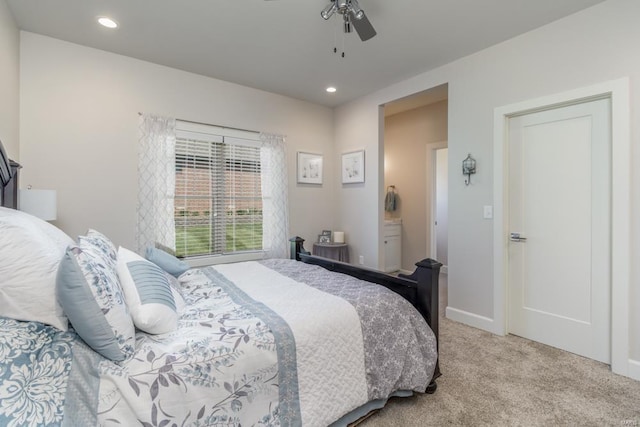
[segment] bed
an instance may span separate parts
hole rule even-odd
[[[49,224],[15,210],[0,208],[0,235],[3,249],[0,269],[0,425],[80,425],[205,426],[270,425],[307,426],[347,425],[385,404],[388,398],[436,391],[435,378],[440,375],[437,360],[437,281],[440,264],[431,260],[421,261],[412,276],[395,277],[308,255],[299,237],[291,240],[291,259],[275,259],[191,269],[174,276],[162,270],[172,303],[154,304],[157,324],[141,323],[158,333],[148,333],[128,322],[146,307],[130,303],[129,278],[118,269],[126,257],[140,257],[114,245],[95,229],[74,241]],[[55,276],[55,298],[47,297],[52,289],[10,288],[23,277],[13,267],[19,264],[26,275],[41,273],[31,267],[41,262],[35,245],[48,245],[45,257]],[[75,282],[91,287],[93,294],[77,287],[65,290],[61,277],[75,272],[86,279],[88,270],[82,262],[92,265],[92,280]],[[101,335],[87,326],[99,317],[111,340],[108,348],[94,342]],[[101,311],[81,319],[76,311],[96,304]],[[81,295],[110,302],[98,301],[77,302]],[[163,324],[171,321],[175,315],[175,328],[166,331]],[[126,266],[143,266],[143,260],[127,261]],[[89,264],[90,254],[102,262]],[[66,328],[57,323],[64,318],[69,320]],[[22,303],[28,308],[12,310]]]

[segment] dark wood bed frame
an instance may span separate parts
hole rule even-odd
[[[416,263],[416,270],[410,275],[401,274],[397,277],[386,274],[375,270],[358,267],[331,259],[314,256],[303,248],[304,239],[298,237],[290,238],[290,258],[310,264],[318,265],[332,271],[346,274],[363,280],[381,285],[397,293],[409,301],[423,316],[435,334],[437,344],[439,339],[439,285],[438,281],[440,269],[443,264],[431,259],[425,259]],[[433,378],[426,390],[427,394],[435,392],[437,385],[435,381],[441,374],[437,361]]]
[[[21,166],[16,162],[8,158],[7,154],[1,141],[0,142],[0,171],[1,175],[0,180],[0,206],[17,209],[18,199],[18,173]],[[7,178],[7,171],[9,175]]]
[[[2,183],[0,180],[0,206],[15,209],[17,209],[18,199],[18,180],[19,170],[21,167],[18,163],[12,160],[9,160],[9,164],[11,169],[12,177],[6,186],[2,187]]]

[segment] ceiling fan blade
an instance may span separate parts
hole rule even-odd
[[[363,15],[361,19],[356,19],[352,12],[351,15],[351,22],[362,41],[369,40],[377,34],[375,30],[372,25],[363,11]]]

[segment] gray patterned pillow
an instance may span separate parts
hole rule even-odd
[[[114,361],[122,361],[131,356],[135,350],[135,330],[117,274],[115,262],[110,256],[108,247],[102,239],[96,244],[92,244],[91,239],[79,239],[80,246],[73,245],[68,248],[61,262],[57,276],[57,297],[72,325],[80,337],[97,352]]]
[[[103,234],[90,228],[85,236],[79,236],[78,239],[79,245],[85,249],[88,249],[97,255],[101,256],[107,263],[108,261],[115,270],[117,263],[117,249],[110,239]]]

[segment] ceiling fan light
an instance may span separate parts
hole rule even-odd
[[[344,16],[344,33],[351,33],[351,24],[348,13],[347,15],[346,13]]]
[[[328,5],[321,11],[321,15],[323,19],[327,20],[335,13],[337,9],[336,4],[337,3],[333,2]]]

